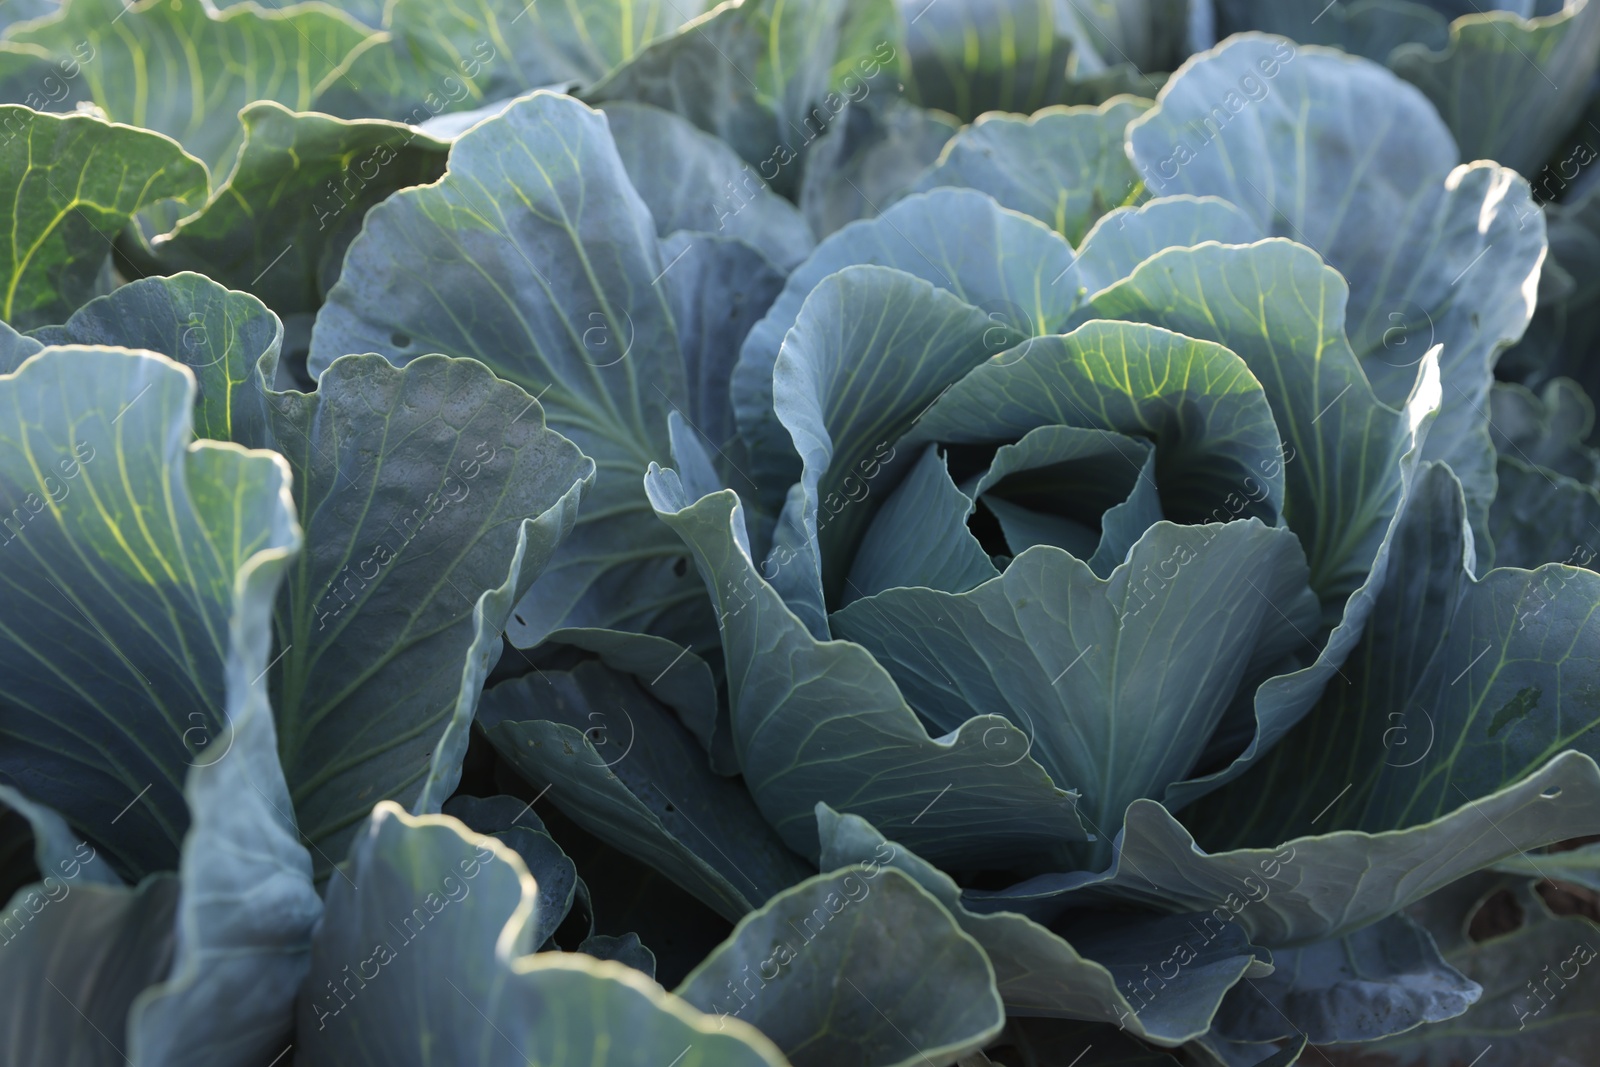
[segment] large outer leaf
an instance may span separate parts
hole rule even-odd
[[[248,445],[271,446],[290,460],[295,498],[306,527],[306,550],[293,566],[277,616],[279,650],[272,678],[285,763],[304,835],[318,848],[323,870],[378,796],[433,811],[454,788],[478,692],[500,649],[499,634],[513,605],[571,526],[578,497],[594,466],[569,442],[547,429],[532,397],[473,362],[431,355],[400,369],[371,354],[336,361],[314,394],[269,391],[282,329],[259,301],[191,274],[137,281],[87,306],[64,327],[44,332],[67,340],[146,345],[190,364],[203,383],[199,411],[205,431]]]
[[[1528,324],[1544,251],[1544,226],[1524,181],[1510,170],[1485,163],[1456,167],[1459,156],[1449,133],[1423,95],[1378,65],[1323,48],[1293,47],[1284,40],[1248,33],[1192,59],[1164,88],[1157,108],[1131,124],[1128,148],[1145,181],[1158,193],[1218,194],[1247,210],[1265,230],[1310,245],[1350,281],[1350,339],[1381,399],[1395,406],[1413,389],[1423,351],[1442,343],[1443,408],[1423,456],[1448,460],[1464,480],[1479,534],[1494,490],[1493,458],[1484,411],[1498,349],[1518,339]]]
[[[833,89],[835,64],[854,64],[870,79],[896,56],[893,41],[855,42],[846,30],[851,13],[844,0],[729,0],[648,46],[582,95],[593,103],[629,100],[674,111],[727,144],[782,194],[797,188],[800,156],[844,108],[845,99]],[[841,48],[864,46],[873,50],[861,55],[841,55]],[[868,0],[861,7],[878,6]]]
[[[1081,793],[1079,816],[1098,836],[1083,865],[1103,866],[1126,806],[1136,798],[1156,796],[1194,770],[1210,737],[1264,645],[1277,648],[1264,661],[1271,662],[1292,641],[1297,601],[1307,593],[1305,563],[1294,534],[1251,520],[1201,526],[1156,525],[1135,545],[1126,562],[1103,581],[1084,562],[1053,546],[1035,546],[1014,559],[1001,576],[960,595],[924,589],[892,589],[853,603],[832,617],[838,635],[863,644],[886,669],[921,716],[939,730],[959,730],[976,709],[995,709],[1030,737],[1029,750],[1057,782]]]
[[[320,88],[339,74],[339,65],[370,32],[354,19],[324,4],[309,3],[271,9],[246,4],[221,12],[204,0],[65,0],[57,15],[10,30],[6,42],[34,46],[64,60],[85,42],[95,51],[74,87],[116,120],[168,134],[205,163],[218,183],[230,169],[243,136],[237,115],[246,104],[271,99],[299,111],[309,110]]]
[[[1468,800],[1434,820],[1380,833],[1345,830],[1292,840],[1279,846],[1207,853],[1159,803],[1142,799],[1130,806],[1114,865],[1108,872],[1038,876],[1004,891],[967,891],[967,908],[984,912],[1017,911],[1048,922],[1072,907],[1137,902],[1179,913],[1207,912],[1217,920],[1243,923],[1255,945],[1293,947],[1347,934],[1397,911],[1460,878],[1524,851],[1578,834],[1600,823],[1600,769],[1587,755],[1567,751],[1519,782],[1486,796]]]
[[[1468,159],[1494,159],[1527,175],[1535,174],[1567,134],[1590,96],[1590,83],[1600,63],[1600,5],[1590,0],[1566,0],[1556,12],[1536,18],[1471,5],[1469,14],[1450,23],[1448,43],[1440,50],[1430,49],[1431,42],[1401,45],[1389,58],[1389,65],[1401,76],[1419,87],[1436,107]]]
[[[690,547],[718,609],[728,674],[734,741],[746,782],[763,813],[791,847],[809,858],[818,854],[813,806],[818,800],[859,813],[936,859],[1036,869],[1066,860],[1065,842],[1085,839],[1075,813],[1075,796],[1055,788],[1040,765],[1025,756],[1027,737],[998,715],[976,716],[957,733],[937,740],[930,738],[885,671],[863,648],[843,641],[818,642],[758,572],[749,552],[737,495],[727,490],[690,502],[674,471],[652,471],[645,485],[658,514]]]
[[[478,720],[505,760],[534,785],[549,788],[550,801],[592,834],[659,870],[732,921],[812,872],[810,867],[788,850],[764,821],[741,782],[714,774],[696,737],[636,681],[597,663],[584,663],[567,672],[545,671],[496,686],[485,695]]]
[[[1600,756],[1600,628],[1600,574],[1557,564],[1534,571],[1496,569],[1477,581],[1471,576],[1459,485],[1447,469],[1425,466],[1396,540],[1390,574],[1360,647],[1345,663],[1343,684],[1331,684],[1321,704],[1250,773],[1213,798],[1190,820],[1209,842],[1264,843],[1311,831],[1314,816],[1319,829],[1347,828],[1378,832],[1426,823],[1466,801],[1491,794],[1529,775],[1563,750]],[[1598,823],[1565,836],[1598,832]],[[1260,790],[1271,790],[1274,799],[1265,804]]]
[[[916,182],[918,192],[946,185],[973,188],[991,195],[1003,206],[1036,217],[1076,246],[1097,219],[1114,208],[1137,202],[1144,194],[1142,183],[1121,149],[1126,126],[1151,106],[1148,101],[1120,95],[1098,107],[1051,107],[1026,117],[990,112],[949,140],[936,164]]]
[[[766,316],[749,331],[733,374],[731,392],[740,430],[751,450],[752,476],[764,487],[763,504],[776,509],[783,489],[798,479],[800,468],[789,434],[774,412],[773,373],[784,340],[810,293],[828,276],[849,266],[861,264],[893,267],[941,288],[990,316],[1000,333],[1013,328],[1026,336],[1049,333],[1064,326],[1075,300],[1069,287],[1053,285],[1074,263],[1072,249],[1062,238],[1034,219],[999,207],[992,199],[974,190],[941,189],[905,198],[874,219],[852,223],[822,241],[812,255],[794,271]]]
[[[21,330],[62,319],[95,294],[115,235],[136,212],[167,199],[195,203],[206,193],[205,168],[175,143],[159,134],[104,122],[88,115],[50,116],[16,106],[0,105],[0,189],[11,206],[0,272],[4,287],[0,318]]]
[[[295,469],[295,498],[305,519],[307,547],[291,574],[277,620],[282,661],[273,680],[284,761],[303,831],[327,865],[377,798],[396,798],[420,811],[435,811],[456,786],[479,691],[501,648],[500,633],[514,605],[573,526],[578,500],[595,467],[573,444],[547,428],[535,400],[475,362],[431,355],[397,368],[375,355],[336,360],[313,394],[285,393],[268,397],[270,434]]]
[[[245,595],[237,577],[256,553],[290,543],[292,516],[284,498],[288,473],[278,458],[205,442],[189,446],[195,379],[165,359],[104,349],[62,348],[41,353],[0,384],[0,406],[7,423],[0,460],[7,551],[17,563],[4,569],[3,732],[7,739],[0,775],[28,795],[58,810],[121,871],[136,875],[175,867],[187,817],[182,796],[183,770],[203,755],[222,727],[230,622]]]
[[[659,252],[652,217],[629,183],[602,115],[567,97],[537,92],[462,136],[452,148],[449,172],[435,185],[400,191],[370,212],[313,332],[309,366],[317,374],[344,352],[377,352],[402,365],[429,351],[476,358],[541,399],[551,425],[595,459],[600,472],[574,533],[516,611],[518,643],[535,644],[560,625],[643,630],[689,642],[709,640],[710,619],[694,576],[675,573],[682,546],[650,515],[639,484],[647,462],[668,456],[667,416],[686,404],[686,372],[662,275],[672,267]]]
[[[897,843],[892,843],[859,816],[840,815],[821,803],[817,811],[824,866],[848,863],[887,864],[905,873],[943,904],[966,932],[978,941],[994,966],[999,991],[1012,1017],[1043,1016],[1115,1023],[1119,1029],[1165,1045],[1176,1045],[1205,1033],[1228,990],[1245,975],[1263,975],[1269,971],[1246,942],[1241,927],[1232,923],[1202,932],[1198,946],[1189,940],[1194,931],[1189,917],[1146,917],[1134,927],[1117,930],[1098,945],[1116,959],[1091,958],[1064,938],[1024,916],[1014,913],[978,914],[962,906],[960,889],[950,877]],[[1149,970],[1163,971],[1172,964],[1176,971],[1158,990],[1149,986]]]
[[[187,445],[194,379],[175,365],[150,354],[87,348],[50,348],[6,380],[10,405],[46,416],[45,424],[15,426],[9,436],[42,460],[50,453],[51,415],[70,426],[57,441],[100,439],[103,458],[84,459],[50,510],[55,529],[32,528],[18,538],[62,598],[85,605],[68,623],[113,643],[109,665],[59,660],[75,640],[64,632],[51,643],[51,607],[43,603],[27,620],[28,645],[7,643],[18,663],[8,672],[13,695],[43,668],[72,687],[67,699],[43,697],[62,736],[76,732],[61,793],[80,812],[98,776],[108,781],[165,747],[160,776],[106,825],[104,838],[152,821],[140,806],[160,804],[168,819],[189,819],[176,878],[152,874],[135,890],[73,883],[58,897],[46,882],[48,907],[0,957],[11,997],[0,1037],[18,1062],[249,1065],[281,1052],[320,902],[312,887],[310,858],[298,842],[281,771],[264,678],[271,650],[271,612],[280,580],[300,540],[280,458],[208,442]],[[114,675],[138,672],[170,699],[200,689],[225,710],[219,721],[198,710],[189,719],[160,721],[183,707],[139,709],[141,690]],[[97,433],[95,407],[121,394],[120,415]],[[94,700],[119,700],[114,720],[94,722]],[[91,850],[85,869],[126,856],[120,836],[103,861]],[[122,479],[95,474],[95,461],[122,464]],[[102,741],[131,725],[139,732],[122,746]],[[182,798],[168,798],[184,765],[189,766]],[[6,713],[8,733],[28,726],[13,708]],[[131,635],[124,612],[137,611],[143,635]],[[187,646],[176,663],[158,642]],[[48,775],[52,760],[34,755],[35,764]],[[49,540],[61,545],[55,554],[38,551]],[[100,815],[73,819],[94,828]],[[26,397],[31,386],[53,398]],[[139,821],[111,830],[125,816]]]
[[[781,893],[741,921],[731,936],[688,976],[675,992],[698,1008],[749,1021],[773,1039],[797,1067],[946,1067],[994,1038],[1005,1022],[992,968],[976,941],[962,931],[939,901],[904,873],[870,862],[819,875]]]
[[[516,0],[393,0],[385,8],[384,34],[374,39],[350,61],[348,70],[319,103],[334,113],[356,118],[371,115],[416,122],[423,105],[434,114],[507,98],[539,87],[592,83],[634,56],[650,39],[670,33],[695,13],[699,0],[605,0],[599,3],[570,0],[532,5]]]
[[[443,172],[447,144],[410,127],[380,121],[341,121],[325,115],[297,113],[269,100],[248,105],[240,115],[245,140],[236,166],[206,204],[148,249],[129,248],[135,260],[146,259],[162,273],[194,269],[233,289],[251,292],[281,315],[315,311],[338,275],[345,249],[359,229],[366,210],[398,189],[433,181]]]
[[[471,834],[455,820],[436,816],[412,817],[385,801],[353,844],[348,878],[334,878],[328,890],[328,915],[314,943],[312,969],[299,1004],[296,1062],[311,1067],[426,1067],[520,1067],[528,1063],[583,1063],[601,1067],[659,1067],[677,1058],[681,1067],[781,1067],[782,1056],[758,1031],[736,1020],[718,1026],[629,967],[566,954],[531,955],[537,887],[519,857],[494,839]]]

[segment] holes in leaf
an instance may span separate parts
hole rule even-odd
[[[409,346],[413,339],[407,334],[401,331],[394,331],[391,335],[391,340],[392,344],[399,348],[404,348]]]
[[[1513,932],[1522,926],[1525,920],[1524,912],[1512,891],[1508,889],[1500,889],[1486,899],[1473,915],[1468,925],[1468,937],[1475,942],[1482,942]]]
[[[679,577],[685,577],[688,567],[688,560],[686,556],[680,556],[675,562],[673,566],[674,574]]]
[[[1540,793],[1540,797],[1544,799],[1554,799],[1560,796],[1563,790],[1561,786],[1552,786],[1544,790]]]

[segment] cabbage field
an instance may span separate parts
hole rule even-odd
[[[1600,0],[49,0],[0,1],[0,1066],[76,1067],[1597,1067],[1600,1039]]]

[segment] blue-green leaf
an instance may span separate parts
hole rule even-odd
[[[1160,797],[1168,785],[1188,776],[1258,656],[1269,664],[1300,638],[1292,630],[1309,605],[1304,561],[1294,534],[1250,520],[1194,527],[1159,523],[1144,534],[1123,565],[1102,581],[1086,563],[1053,546],[1035,546],[1012,561],[1001,576],[960,595],[925,589],[890,589],[837,611],[830,621],[839,636],[863,644],[891,675],[917,713],[941,732],[959,730],[977,708],[997,710],[1030,738],[1029,751],[1059,784],[1080,792],[1079,817],[1098,835],[1094,847],[1083,850],[1085,866],[1105,864],[1127,804],[1140,797]]]
[[[414,1067],[446,1061],[458,1067],[509,1067],[535,1063],[584,1063],[602,1067],[656,1067],[674,1060],[697,1067],[780,1067],[783,1058],[767,1039],[736,1019],[719,1026],[629,967],[564,953],[532,954],[537,886],[518,856],[497,841],[471,834],[454,819],[435,816],[412,817],[385,801],[353,843],[347,878],[335,877],[328,886],[328,914],[313,944],[312,968],[298,1006],[296,1061],[311,1067]]]
[[[984,1045],[1000,1031],[1005,1020],[992,969],[978,943],[962,930],[938,900],[901,871],[874,864],[845,867],[813,878],[778,895],[741,921],[730,937],[684,980],[675,992],[702,1010],[752,1023],[773,1039],[796,1067],[912,1067],[919,1064],[947,1065]]]
[[[667,415],[688,408],[687,372],[663,276],[672,266],[658,247],[653,220],[630,184],[602,115],[567,97],[540,91],[477,126],[454,142],[448,174],[435,185],[403,190],[373,209],[347,256],[345,270],[318,317],[311,344],[310,369],[318,374],[345,352],[377,352],[402,365],[432,351],[478,359],[540,400],[553,427],[595,460],[599,472],[574,531],[515,611],[512,638],[520,645],[534,645],[562,625],[647,631],[683,642],[709,642],[711,621],[695,576],[677,573],[682,547],[651,515],[639,484],[648,462],[668,457]]]
[[[728,673],[734,744],[745,780],[762,813],[791,847],[809,858],[818,854],[813,806],[820,799],[839,809],[858,812],[931,857],[1039,869],[1065,860],[1065,843],[1085,839],[1075,813],[1075,796],[1055,788],[1042,768],[1025,755],[1027,737],[999,715],[977,715],[957,733],[938,739],[929,736],[884,670],[864,649],[844,641],[817,641],[757,571],[744,532],[737,495],[727,490],[690,502],[673,471],[651,471],[646,487],[659,515],[691,548],[718,610]]]
[[[1270,969],[1247,943],[1240,925],[1203,916],[1143,916],[1122,927],[1105,915],[1094,915],[1080,932],[1100,950],[1094,955],[1023,915],[1006,912],[984,915],[964,908],[955,881],[904,847],[888,841],[863,818],[838,814],[820,803],[817,811],[824,867],[850,863],[891,866],[907,874],[944,905],[965,931],[978,941],[994,966],[998,990],[1013,1017],[1044,1016],[1112,1023],[1119,1030],[1166,1045],[1176,1045],[1207,1032],[1227,991],[1244,976],[1267,974]],[[1151,970],[1157,971],[1159,985],[1151,986]]]
[[[1122,149],[1123,135],[1129,123],[1151,107],[1150,101],[1120,95],[1098,107],[1051,107],[1024,117],[991,112],[957,134],[945,146],[936,164],[916,182],[917,192],[943,186],[972,188],[988,194],[1004,207],[1033,216],[1059,233],[1076,246],[1096,220],[1111,210],[1143,199],[1143,184]]]
[[[650,209],[660,237],[682,229],[738,238],[761,251],[780,268],[790,269],[810,252],[814,243],[808,225],[798,209],[771,191],[763,180],[726,145],[672,112],[645,105],[621,101],[605,105],[604,112],[618,151],[631,180]]]
[[[1218,1033],[1235,1041],[1262,1042],[1304,1035],[1317,1044],[1373,1040],[1462,1015],[1484,991],[1449,964],[1425,929],[1400,913],[1341,938],[1273,952],[1273,974],[1246,982],[1229,994],[1216,1023]]]
[[[942,189],[905,198],[874,219],[852,223],[822,241],[812,255],[794,271],[766,316],[749,331],[734,369],[731,390],[740,430],[751,450],[751,474],[765,489],[760,503],[775,510],[782,501],[781,491],[798,479],[800,468],[789,434],[774,413],[773,372],[787,332],[793,327],[808,296],[826,277],[852,265],[886,266],[914,275],[989,315],[999,337],[1012,328],[1029,337],[1063,328],[1074,303],[1069,287],[1053,285],[1074,262],[1071,246],[1035,219],[998,207],[991,198],[972,190]]]
[[[666,706],[649,696],[638,681],[596,663],[583,663],[569,671],[544,671],[496,686],[484,695],[478,721],[505,760],[536,787],[549,787],[549,800],[585,829],[624,852],[644,860],[728,918],[736,919],[780,890],[807,876],[811,869],[784,846],[768,826],[740,782],[715,774],[700,743]]]
[[[1130,125],[1128,149],[1147,184],[1158,193],[1218,194],[1246,210],[1265,231],[1311,246],[1349,281],[1349,337],[1381,400],[1397,407],[1414,387],[1423,353],[1440,343],[1444,403],[1423,455],[1449,461],[1464,481],[1479,534],[1494,490],[1493,452],[1488,440],[1486,404],[1498,350],[1520,338],[1529,321],[1545,245],[1544,224],[1525,182],[1512,171],[1486,162],[1463,165],[1452,137],[1423,95],[1377,64],[1322,48],[1294,46],[1282,39],[1247,33],[1189,62],[1162,92],[1157,107]]]

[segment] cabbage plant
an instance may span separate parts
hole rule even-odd
[[[12,0],[0,36],[0,169],[12,239],[0,245],[0,655],[1,1041],[16,1064],[1001,1065],[1583,1062],[1595,1021],[1600,726],[1600,485],[1585,297],[1592,280],[1585,124],[1600,35],[1592,2],[1263,4],[1235,0],[601,3]]]

